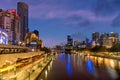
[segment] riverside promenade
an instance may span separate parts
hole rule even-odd
[[[31,57],[36,55],[40,55],[44,53],[45,52],[40,51],[42,52],[31,52],[23,53],[19,53],[5,54],[0,54],[0,66],[1,68],[3,64],[4,66],[8,61],[11,65],[12,64],[16,62],[18,58],[26,58]]]
[[[34,58],[33,59],[35,60],[30,63],[31,64],[24,65],[21,67],[14,67],[15,64],[12,64],[9,66],[8,67],[14,66],[13,67],[12,69],[8,69],[7,71],[3,72],[0,72],[0,80],[36,80],[34,79],[38,77],[36,76],[40,74],[40,73],[47,65],[51,60],[52,58],[50,55],[48,56],[42,52],[34,52],[30,53],[22,53],[18,54],[20,53],[14,54],[14,57],[13,54],[0,55],[0,56],[4,57],[2,56],[5,56],[5,60],[4,58],[3,61],[0,62],[2,63],[7,60],[9,60],[14,61],[12,60],[16,61],[18,57],[19,58],[26,58],[35,56],[39,56]],[[2,71],[3,68],[0,68],[0,71]]]

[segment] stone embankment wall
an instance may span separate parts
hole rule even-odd
[[[32,57],[33,56],[42,54],[44,52],[29,52],[27,53],[20,53],[6,54],[0,54],[0,66],[6,63],[6,62],[15,63],[15,61],[19,58],[23,58]]]

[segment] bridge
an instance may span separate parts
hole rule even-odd
[[[20,53],[27,52],[31,51],[31,49],[27,47],[22,46],[10,45],[0,44],[0,52],[1,54],[6,53]]]

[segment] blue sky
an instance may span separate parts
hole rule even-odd
[[[33,31],[35,29],[39,30],[40,34],[40,37],[43,41],[45,46],[49,47],[54,46],[54,45],[63,43],[63,45],[66,41],[66,36],[68,35],[72,35],[74,40],[78,39],[79,40],[84,40],[86,37],[91,38],[91,36],[92,32],[96,32],[97,31],[101,33],[107,32],[108,33],[112,31],[112,32],[116,32],[120,34],[120,0],[0,0],[0,8],[7,10],[8,9],[16,9],[17,7],[17,3],[18,1],[22,1],[28,4],[29,8],[29,27],[30,31]]]

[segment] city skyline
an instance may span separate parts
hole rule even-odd
[[[15,0],[17,1],[9,0],[1,0],[0,7],[1,8],[6,10],[9,9],[17,9],[17,2],[22,1],[28,4],[29,10],[29,25],[30,31],[33,31],[35,29],[39,30],[40,36],[40,37],[43,41],[44,45],[49,47],[54,45],[59,44],[63,42],[66,42],[67,35],[73,35],[73,37],[81,37],[78,39],[82,40],[87,37],[91,39],[91,35],[93,32],[108,33],[113,32],[118,33],[120,34],[119,29],[120,31],[120,10],[119,12],[120,5],[120,1],[118,0],[85,0],[75,0],[77,1],[71,0],[48,0],[44,1],[40,0],[33,1],[23,0]]]

